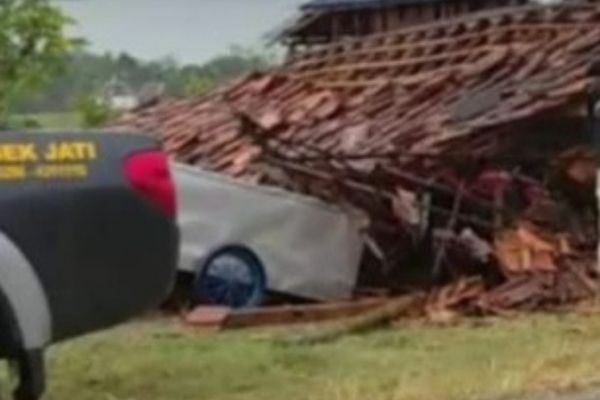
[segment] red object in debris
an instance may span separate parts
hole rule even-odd
[[[522,194],[529,204],[534,203],[544,196],[546,192],[542,185],[533,180],[524,179],[521,177],[511,175],[508,171],[500,169],[489,169],[482,172],[475,181],[472,187],[475,192],[490,199],[498,198],[502,198],[511,192],[518,191]]]
[[[489,198],[495,198],[498,196],[504,196],[508,191],[514,187],[515,180],[507,171],[495,169],[493,170],[486,170],[481,173],[474,183],[473,189],[479,193]]]

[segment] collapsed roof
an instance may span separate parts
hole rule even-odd
[[[431,3],[439,3],[448,2],[452,0],[310,0],[302,5],[301,9],[306,11],[325,10],[355,9],[376,8],[382,8],[400,5],[417,5]],[[528,3],[548,4],[557,3],[565,0],[533,0]],[[489,0],[473,0],[474,3],[479,3],[484,4],[491,1]]]
[[[366,284],[401,290],[457,278],[447,291],[441,290],[444,306],[491,312],[512,308],[527,309],[576,301],[598,294],[597,252],[596,161],[581,118],[588,92],[594,86],[592,68],[600,56],[600,3],[582,5],[511,8],[335,44],[298,55],[276,70],[252,74],[203,97],[167,100],[125,115],[120,125],[156,132],[167,150],[180,161],[256,183],[269,183],[362,211],[369,223],[365,231],[370,252],[363,269]],[[491,160],[516,157],[515,165]],[[570,121],[562,127],[562,117]]]
[[[353,37],[361,37],[383,31],[389,31],[412,25],[450,18],[479,11],[540,2],[540,3],[561,1],[563,0],[312,0],[302,5],[297,16],[287,22],[273,35],[274,39],[290,44],[292,49],[297,45],[319,45],[344,38]]]
[[[419,4],[428,3],[434,3],[446,1],[447,0],[310,0],[302,5],[301,9],[305,11],[324,10],[354,9],[375,8],[381,8],[399,5]]]
[[[437,154],[460,148],[463,152],[492,150],[490,138],[501,133],[506,134],[506,127],[536,115],[578,111],[590,84],[589,66],[594,58],[600,56],[600,4],[543,7],[521,7],[486,13],[341,43],[299,55],[277,70],[253,74],[205,96],[183,99],[168,99],[124,116],[119,125],[156,132],[163,140],[166,150],[181,161],[255,182],[264,180],[264,171],[255,167],[264,149],[242,127],[240,115],[251,120],[283,148],[285,142],[313,147],[329,154],[361,156],[395,153]]]

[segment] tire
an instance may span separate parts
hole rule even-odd
[[[7,357],[12,358],[16,357],[21,351],[23,347],[17,321],[7,298],[4,293],[0,289],[0,359],[7,358]]]
[[[205,304],[238,308],[247,308],[260,306],[266,298],[267,278],[263,264],[254,252],[243,246],[231,245],[217,250],[204,260],[194,281],[192,298],[194,305]]]

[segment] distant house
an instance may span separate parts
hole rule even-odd
[[[124,80],[117,77],[114,77],[106,83],[102,89],[99,99],[103,104],[107,104],[112,109],[116,111],[130,111],[140,106],[144,106],[152,103],[160,99],[164,94],[166,90],[166,86],[163,82],[153,81],[147,82],[138,88],[134,88]]]
[[[166,91],[166,86],[164,82],[148,82],[139,89],[137,93],[137,106],[143,106],[151,104],[161,99]]]
[[[115,77],[105,84],[105,85],[100,96],[100,101],[110,106],[114,111],[127,111],[133,109],[139,105],[139,100],[134,90],[126,83],[120,79]]]
[[[357,37],[397,29],[415,24],[434,21],[477,11],[507,6],[522,5],[533,1],[531,0],[311,0],[300,7],[300,15],[294,20],[285,26],[278,34],[278,38],[293,50],[299,47],[307,47],[329,43],[347,37]]]

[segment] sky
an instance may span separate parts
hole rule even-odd
[[[183,63],[201,63],[228,51],[234,45],[256,48],[260,48],[264,43],[264,35],[280,26],[284,21],[294,15],[298,6],[305,0],[54,0],[78,23],[73,29],[76,34],[87,39],[90,44],[89,49],[96,52],[116,52],[125,51],[139,58],[147,60],[171,56]]]

